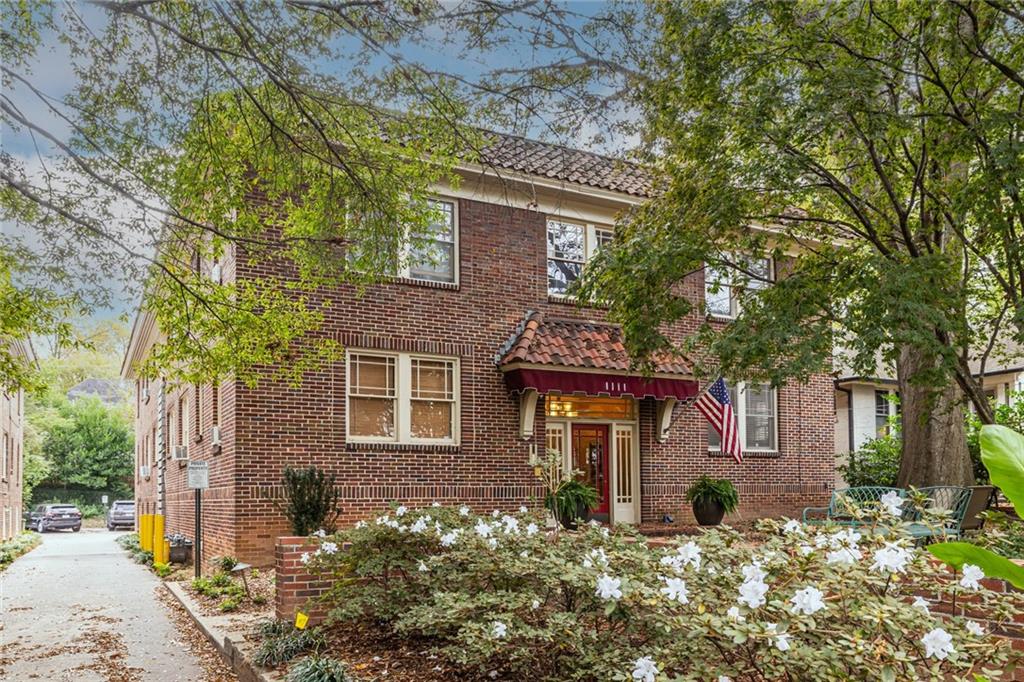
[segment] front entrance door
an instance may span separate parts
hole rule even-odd
[[[598,506],[593,510],[593,514],[598,516],[598,520],[608,520],[609,508],[609,428],[607,424],[572,424],[572,468],[583,472],[582,480],[594,486],[599,494]]]

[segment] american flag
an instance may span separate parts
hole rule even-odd
[[[738,427],[725,379],[719,378],[696,401],[695,406],[705,417],[721,438],[721,452],[731,454],[738,464],[742,462],[743,455],[738,433]]]

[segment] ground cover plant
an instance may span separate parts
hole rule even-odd
[[[426,642],[433,652],[469,675],[507,679],[708,680],[784,680],[970,678],[1007,679],[1021,655],[992,631],[1023,613],[1024,596],[987,590],[977,566],[966,566],[956,575],[899,533],[899,517],[884,505],[864,513],[865,528],[808,528],[797,522],[762,521],[765,541],[755,546],[729,527],[659,545],[625,530],[586,526],[574,533],[546,533],[539,517],[527,512],[478,516],[466,508],[394,509],[374,520],[320,541],[319,549],[305,557],[311,571],[335,578],[335,586],[325,599],[332,624],[379,626],[398,636]],[[918,597],[925,591],[947,605],[967,598],[986,623],[940,614],[940,609]]]
[[[134,533],[128,533],[118,537],[116,541],[122,548],[126,550],[135,562],[149,566],[153,566],[153,552],[142,549],[140,543],[138,535]]]
[[[300,655],[309,652],[315,653],[325,646],[325,638],[319,628],[298,629],[290,622],[283,620],[266,620],[257,627],[257,635],[261,643],[254,656],[254,662],[261,667],[272,667],[287,662]]]
[[[26,553],[40,544],[41,539],[37,533],[25,531],[6,541],[0,542],[0,571],[2,571],[16,559],[20,556]]]

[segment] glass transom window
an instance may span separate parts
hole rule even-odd
[[[457,439],[458,415],[458,360],[454,358],[438,358],[407,354],[388,354],[363,351],[349,352],[347,394],[348,416],[348,436],[351,441],[380,441],[410,443],[425,442],[455,443]]]
[[[636,403],[632,398],[624,397],[593,397],[546,395],[545,400],[545,413],[547,417],[559,418],[604,419],[615,420],[632,420],[636,418]]]

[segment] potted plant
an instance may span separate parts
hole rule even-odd
[[[579,519],[586,519],[589,515],[589,511],[597,506],[599,498],[598,491],[593,486],[575,479],[570,479],[562,482],[553,493],[548,493],[545,502],[546,507],[551,511],[564,528],[575,531]]]
[[[712,526],[720,524],[725,514],[734,512],[738,505],[738,494],[732,483],[726,479],[716,479],[703,474],[691,485],[686,494],[687,501],[691,502],[693,513],[698,523],[702,526]]]

